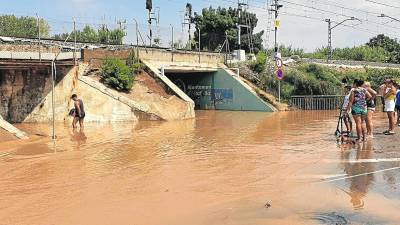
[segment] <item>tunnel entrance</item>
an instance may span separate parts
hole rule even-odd
[[[195,105],[195,110],[213,110],[222,109],[218,106],[230,104],[233,104],[233,98],[234,92],[232,87],[223,87],[216,78],[217,76],[217,72],[178,72],[168,73],[167,71],[166,76],[174,83],[183,91],[194,101]]]

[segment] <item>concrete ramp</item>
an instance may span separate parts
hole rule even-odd
[[[15,136],[20,139],[28,139],[28,137],[26,133],[22,131],[15,127],[11,124],[6,121],[0,116],[0,128],[1,128],[7,131]]]
[[[149,62],[144,60],[141,61],[151,70],[151,72],[167,86],[178,96],[182,99],[191,104],[194,105],[194,101],[183,91],[174,83],[166,76],[162,74],[161,73],[160,69],[156,66]]]

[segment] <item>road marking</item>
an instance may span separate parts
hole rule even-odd
[[[388,162],[400,162],[400,158],[384,158],[380,159],[367,159],[351,160],[345,161],[347,160],[323,160],[323,162],[328,163],[371,163]]]
[[[371,172],[363,173],[355,175],[343,177],[337,178],[335,179],[323,180],[316,183],[329,183],[337,181],[349,179],[362,176],[366,176],[367,175],[379,173],[388,171],[400,169],[400,167],[394,167],[392,168],[391,168],[380,170],[375,171]]]

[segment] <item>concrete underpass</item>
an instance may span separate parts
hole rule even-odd
[[[258,111],[271,112],[275,111],[274,107],[260,99],[255,92],[230,71],[222,68],[213,70],[211,69],[204,71],[186,71],[185,69],[179,70],[176,69],[172,70],[165,69],[165,74],[170,80],[193,100],[195,105],[195,110],[221,110],[244,111]]]
[[[193,103],[196,110],[221,110],[244,111],[252,111],[273,112],[278,110],[275,107],[261,99],[258,95],[259,90],[246,84],[235,72],[224,65],[224,55],[216,53],[197,53],[181,51],[168,52],[168,51],[153,50],[142,50],[138,53],[140,58],[147,66],[163,83],[180,97],[186,101]]]

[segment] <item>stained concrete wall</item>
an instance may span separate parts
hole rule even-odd
[[[200,63],[203,65],[208,65],[212,67],[218,66],[219,64],[224,63],[224,56],[223,54],[203,52],[200,53],[191,51],[171,51],[163,49],[143,48],[139,48],[139,58],[146,61],[165,62],[187,63],[192,64],[196,64]],[[104,49],[83,49],[82,56],[84,61],[89,63],[95,67],[100,67],[104,59],[111,58],[117,58],[125,60],[128,59],[129,55],[132,51],[136,54],[136,48],[132,48],[130,49],[122,49],[118,50]]]
[[[201,53],[193,51],[170,51],[158,49],[139,49],[139,58],[143,60],[149,61],[164,62],[174,62],[179,63],[181,62],[191,64],[202,64],[208,65],[211,67],[215,67],[224,62],[225,59],[223,54],[215,53],[201,52]]]
[[[0,70],[0,115],[6,120],[10,122],[21,122],[38,106],[40,106],[42,100],[44,99],[51,89],[51,81],[49,68],[45,67],[33,67],[29,69],[4,69]],[[65,73],[61,67],[58,73],[60,74]]]
[[[72,120],[68,115],[69,110],[74,107],[70,97],[74,92],[84,101],[86,114],[85,121],[96,121],[100,122],[115,121],[137,121],[138,118],[133,109],[129,106],[116,99],[110,98],[107,94],[102,93],[83,82],[78,82],[78,77],[83,75],[87,67],[85,63],[71,69],[56,86],[54,94],[55,110],[55,118],[57,121]],[[41,102],[23,122],[46,122],[52,120],[52,96],[50,91],[41,101]]]

